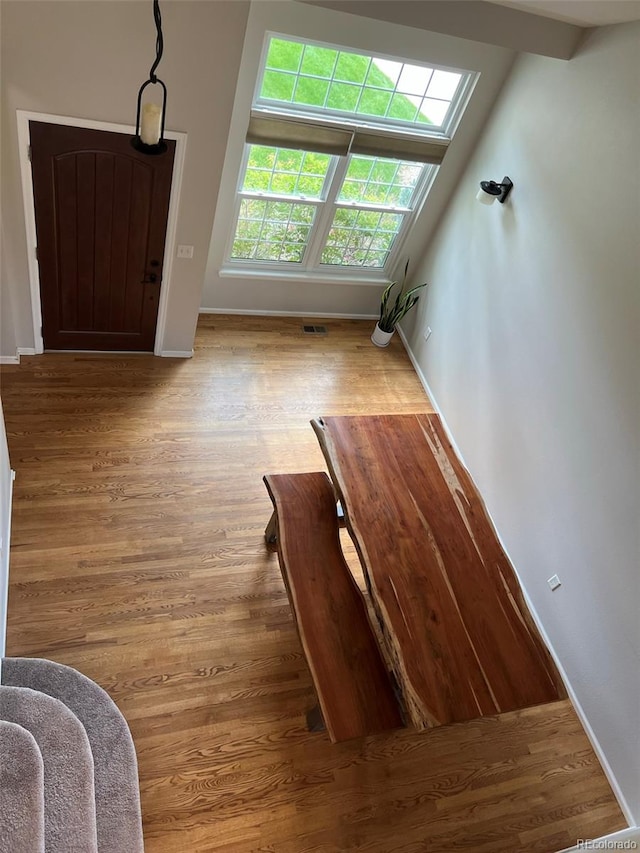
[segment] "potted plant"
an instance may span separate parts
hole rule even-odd
[[[408,260],[405,268],[402,282],[394,281],[387,286],[382,294],[379,319],[371,336],[372,342],[379,347],[384,347],[388,346],[397,324],[415,305],[419,298],[416,292],[427,285],[427,283],[420,284],[405,292],[404,288],[409,262]],[[400,284],[400,289],[397,293],[394,301],[392,301],[393,291]]]

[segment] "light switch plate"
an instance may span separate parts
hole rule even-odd
[[[177,258],[191,259],[193,258],[194,248],[192,245],[178,245],[177,250]]]

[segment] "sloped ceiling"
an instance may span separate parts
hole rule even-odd
[[[640,21],[640,0],[488,0],[495,4],[505,6],[556,20],[574,24],[584,27],[590,27],[636,21]]]
[[[494,45],[521,52],[533,53],[560,59],[570,59],[584,35],[584,28],[576,24],[552,19],[520,9],[482,0],[296,0],[309,4],[352,14]]]

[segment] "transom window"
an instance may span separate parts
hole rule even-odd
[[[463,75],[459,73],[411,64],[398,60],[385,59],[313,44],[304,44],[280,38],[271,38],[269,46],[258,100],[290,104],[365,117],[374,117],[403,123],[442,126],[444,122]]]
[[[378,277],[391,266],[449,144],[448,131],[471,76],[465,72],[409,63],[399,58],[369,56],[329,45],[298,41],[272,34],[267,40],[253,103],[233,219],[233,232],[226,260],[233,266],[339,275],[377,272]]]

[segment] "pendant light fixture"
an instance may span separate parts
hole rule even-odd
[[[167,90],[164,82],[157,77],[155,73],[163,54],[163,39],[161,15],[159,5],[159,0],[153,0],[153,14],[157,32],[156,47],[156,57],[151,67],[148,80],[143,83],[138,92],[135,136],[130,143],[139,152],[150,155],[161,154],[167,150],[167,145],[164,139],[164,133],[167,97]],[[161,87],[162,93],[162,105],[152,101],[142,103],[143,94],[149,85],[157,85]]]

